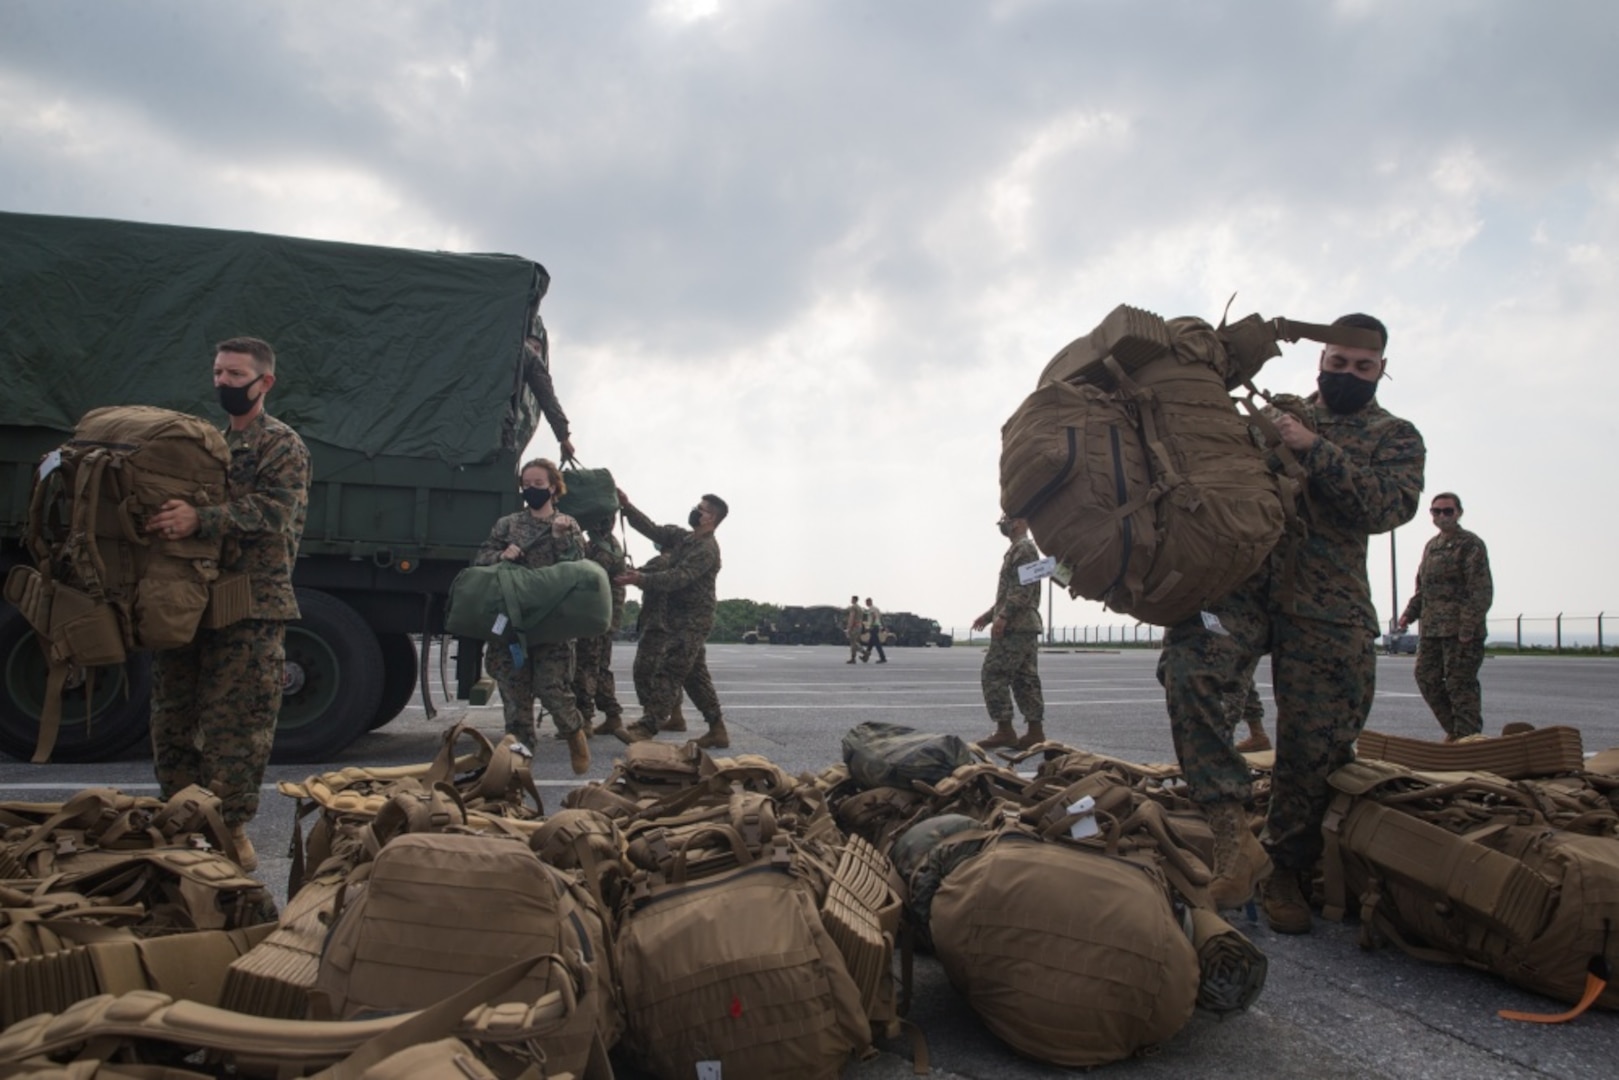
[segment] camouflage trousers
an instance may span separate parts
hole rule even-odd
[[[1264,708],[1255,681],[1255,673],[1261,657],[1257,655],[1239,676],[1240,690],[1225,696],[1224,707],[1226,715],[1233,732],[1239,722],[1246,723],[1253,729],[1257,729],[1264,719]]]
[[[1013,700],[1028,724],[1043,724],[1044,714],[1043,690],[1038,673],[1038,632],[1008,632],[993,638],[986,650],[981,671],[981,684],[987,711],[997,726],[1013,724],[1014,719]]]
[[[615,720],[622,715],[622,706],[617,698],[615,678],[611,666],[614,634],[610,631],[595,638],[579,639],[575,642],[575,671],[573,685],[575,701],[583,722],[590,722],[598,707],[609,720]]]
[[[1371,709],[1376,675],[1372,632],[1367,628],[1283,615],[1266,610],[1261,587],[1245,586],[1209,610],[1219,621],[1213,629],[1198,615],[1169,629],[1157,669],[1165,691],[1176,753],[1193,800],[1205,805],[1251,798],[1249,769],[1232,744],[1234,723],[1225,710],[1225,695],[1239,692],[1241,676],[1266,652],[1270,652],[1276,709],[1275,762],[1263,842],[1279,869],[1299,872],[1313,867],[1322,851],[1321,823],[1331,795],[1326,777],[1354,759],[1354,745]]]
[[[261,781],[271,753],[282,698],[285,621],[248,619],[217,630],[202,629],[188,646],[154,653],[150,730],[156,777],[165,800],[192,783],[204,785],[222,799],[221,815],[228,825],[244,824],[257,814]]]
[[[486,647],[486,669],[500,689],[504,712],[505,730],[532,748],[536,735],[533,706],[537,697],[542,709],[552,717],[560,733],[570,734],[582,725],[572,690],[574,652],[572,642],[537,644],[527,654],[519,667],[506,644],[497,642]]]
[[[1415,666],[1415,678],[1422,696],[1449,737],[1460,738],[1482,732],[1481,695],[1478,674],[1484,658],[1484,642],[1481,637],[1465,643],[1454,637],[1421,636]]]
[[[701,635],[694,632],[683,633],[653,629],[644,631],[639,640],[633,668],[634,685],[643,713],[643,722],[657,726],[668,719],[679,706],[683,690],[706,721],[711,724],[722,719],[721,707],[706,664],[706,628]]]

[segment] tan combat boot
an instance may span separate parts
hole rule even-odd
[[[1250,736],[1234,745],[1238,753],[1254,753],[1272,750],[1272,744],[1261,722],[1256,721],[1249,724]]]
[[[1275,870],[1262,887],[1262,903],[1269,926],[1278,933],[1294,935],[1310,933],[1312,927],[1311,910],[1302,888],[1299,874],[1292,871]]]
[[[681,708],[677,706],[672,712],[669,718],[659,725],[659,730],[667,732],[686,732],[688,728]]]
[[[591,762],[591,756],[586,729],[582,726],[569,733],[567,740],[570,756],[570,764],[573,772],[577,775],[586,773],[589,769]]]
[[[653,739],[657,734],[656,726],[645,719],[632,724],[622,725],[612,730],[612,734],[626,744]]]
[[[606,716],[602,723],[591,730],[591,736],[613,734],[623,727],[622,717],[618,715]]]
[[[1010,723],[1000,723],[991,735],[978,741],[977,745],[985,750],[1001,747],[1015,747],[1018,743],[1018,736]]]
[[[1015,745],[1018,750],[1026,750],[1033,746],[1046,740],[1042,722],[1033,722],[1028,725],[1026,733],[1018,739]]]
[[[245,830],[245,825],[238,824],[230,827],[230,836],[237,853],[237,863],[244,872],[251,872],[257,869],[259,861],[252,843]]]
[[[1218,910],[1228,910],[1242,907],[1251,900],[1256,886],[1271,870],[1271,860],[1249,827],[1247,816],[1241,804],[1235,801],[1209,805],[1206,810],[1213,831],[1214,847],[1213,877],[1209,886],[1210,898]]]
[[[703,749],[728,748],[730,744],[727,731],[723,720],[717,720],[710,723],[707,732],[695,741],[697,746]]]

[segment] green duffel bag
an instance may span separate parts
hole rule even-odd
[[[609,469],[592,469],[573,467],[562,470],[566,491],[557,501],[557,510],[571,516],[587,529],[595,528],[601,522],[615,517],[620,509],[615,481]]]
[[[932,734],[899,725],[870,721],[851,729],[842,739],[843,759],[854,781],[865,791],[882,786],[910,790],[915,779],[935,784],[949,776],[959,767],[979,760],[959,737],[952,734]]]
[[[610,627],[612,611],[611,583],[603,567],[590,560],[577,560],[537,569],[522,567],[507,561],[464,569],[452,581],[445,617],[446,630],[451,634],[494,642],[519,642],[524,646],[600,636]]]

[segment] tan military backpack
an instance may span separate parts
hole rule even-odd
[[[221,540],[196,536],[172,540],[145,532],[146,519],[170,499],[181,499],[201,507],[226,502],[230,454],[221,432],[200,418],[147,405],[96,409],[83,416],[72,439],[47,455],[35,474],[26,538],[37,565],[11,568],[4,595],[19,609],[46,647],[50,672],[34,762],[48,761],[61,722],[61,693],[71,669],[122,664],[130,651],[171,648],[190,643],[200,625],[221,626],[246,616],[251,595],[245,576],[220,580]]]
[[[1026,518],[1040,548],[1071,568],[1070,591],[1146,622],[1171,626],[1224,596],[1259,568],[1278,541],[1295,504],[1302,474],[1253,402],[1245,419],[1229,390],[1248,384],[1281,340],[1312,339],[1381,347],[1377,337],[1359,329],[1249,318],[1217,329],[1197,318],[1163,319],[1151,312],[1120,305],[1091,333],[1066,346],[1043,370],[1038,387],[1002,427],[1001,508],[1011,518]],[[1267,432],[1272,451],[1291,468],[1273,473],[1250,425]]]

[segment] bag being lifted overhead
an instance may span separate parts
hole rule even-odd
[[[1285,450],[1277,450],[1286,472],[1272,470],[1257,430],[1274,433],[1267,419],[1241,416],[1230,389],[1247,385],[1267,359],[1280,354],[1276,341],[1303,338],[1380,349],[1377,335],[1355,329],[1249,317],[1217,329],[1196,317],[1164,318],[1121,304],[1093,332],[1064,348],[1043,370],[1038,388],[1002,427],[1001,507],[1009,517],[1027,519],[1039,548],[1071,567],[1070,591],[1146,622],[1170,626],[1224,596],[1258,569],[1281,537],[1299,490],[1299,471]]]

